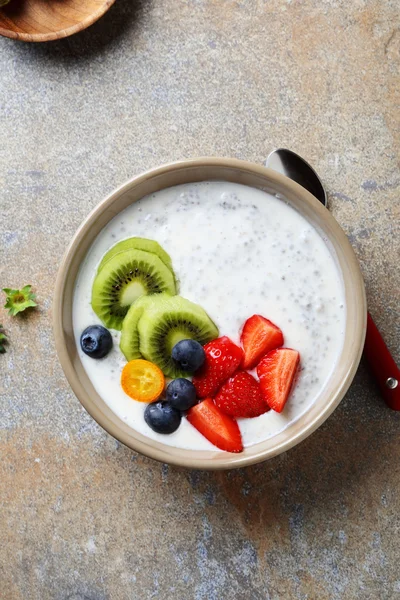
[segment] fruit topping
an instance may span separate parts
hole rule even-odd
[[[269,407],[266,402],[259,384],[252,375],[246,372],[238,372],[222,385],[215,399],[215,403],[221,411],[230,416],[236,418],[249,418],[256,417],[268,411]]]
[[[171,434],[177,430],[181,422],[181,412],[165,402],[160,401],[148,405],[145,410],[144,418],[148,426],[154,431],[161,434]]]
[[[175,280],[173,273],[162,261],[159,257],[152,253],[136,249],[132,249],[116,254],[108,260],[97,274],[93,284],[92,293],[92,308],[106,326],[117,330],[121,330],[123,320],[130,306],[141,296],[166,292],[172,295],[176,293]]]
[[[196,390],[192,382],[184,378],[179,378],[170,382],[166,391],[166,399],[172,407],[182,411],[188,410],[197,403]]]
[[[291,391],[300,360],[300,356],[298,351],[288,348],[280,348],[271,351],[260,362],[257,367],[257,374],[260,380],[260,385],[266,401],[272,410],[280,413],[283,409]]]
[[[242,349],[236,346],[228,337],[224,336],[207,343],[204,347],[206,358],[204,365],[193,378],[193,383],[200,398],[204,398],[208,396],[214,396],[220,387],[238,368],[242,360],[243,354]]]
[[[196,371],[204,364],[205,358],[205,353],[202,345],[194,339],[185,339],[178,342],[172,349],[172,357],[180,369],[192,373]]]
[[[218,336],[218,329],[201,307],[180,296],[170,296],[163,294],[152,296],[138,322],[138,330],[140,342],[140,352],[147,359],[158,365],[165,375],[174,378],[186,375],[182,369],[178,367],[172,357],[172,350],[177,343],[184,339],[194,339],[202,345]]]
[[[94,325],[86,328],[81,335],[80,344],[83,352],[92,358],[99,359],[105,357],[110,351],[113,345],[112,337],[109,331],[101,325]]]
[[[253,315],[244,324],[241,336],[241,340],[244,350],[244,356],[242,364],[243,369],[250,369],[254,368],[263,356],[272,350],[283,345],[284,341],[282,331],[269,320],[260,315]]]
[[[190,409],[187,416],[188,421],[205,437],[213,444],[222,450],[230,452],[241,452],[243,447],[240,430],[235,420],[220,411],[210,397]]]
[[[146,307],[154,296],[142,296],[131,305],[123,321],[122,326],[120,342],[120,348],[125,357],[128,361],[143,358],[140,349],[140,342],[138,328],[138,323]]]
[[[125,393],[133,399],[142,402],[152,402],[158,399],[163,391],[165,382],[163,372],[154,364],[145,360],[138,359],[128,362],[123,368],[121,376],[121,384]]]
[[[107,262],[118,253],[134,249],[145,251],[154,254],[160,258],[161,260],[169,269],[173,273],[171,258],[157,242],[149,239],[137,237],[133,237],[121,241],[114,245],[103,257],[98,268],[99,272]]]

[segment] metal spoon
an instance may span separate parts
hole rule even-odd
[[[400,372],[369,312],[367,318],[367,327],[364,351],[364,355],[372,372],[376,379],[386,404],[393,410],[400,410]],[[327,195],[324,187],[316,172],[302,157],[287,149],[279,148],[270,153],[264,165],[279,172],[298,183],[316,197],[323,205],[327,208]]]

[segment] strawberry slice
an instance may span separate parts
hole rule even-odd
[[[238,425],[235,420],[224,414],[220,411],[211,398],[207,398],[190,409],[187,414],[188,421],[205,437],[213,444],[223,451],[240,453],[243,449],[241,434]]]
[[[243,353],[242,349],[234,344],[228,337],[224,336],[207,343],[204,347],[206,357],[203,365],[193,378],[193,383],[199,398],[204,398],[208,396],[214,396],[218,390],[221,384],[225,382],[237,369],[242,361]]]
[[[260,315],[253,315],[244,324],[241,336],[241,340],[244,350],[244,357],[242,363],[243,369],[250,369],[254,368],[262,357],[270,351],[283,345],[284,341],[282,331],[269,320]]]
[[[281,348],[270,351],[260,362],[257,367],[257,373],[260,380],[260,385],[266,401],[272,410],[281,413],[289,396],[291,391],[300,360],[300,356],[298,351],[288,348]]]
[[[221,411],[230,416],[236,418],[249,418],[256,417],[268,411],[269,407],[266,402],[259,384],[252,375],[246,372],[238,372],[231,377],[220,389],[215,399],[215,403]]]

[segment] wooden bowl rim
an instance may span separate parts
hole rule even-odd
[[[30,42],[44,42],[57,40],[65,38],[84,30],[93,24],[98,20],[106,13],[116,0],[104,0],[103,5],[80,22],[67,28],[52,32],[44,33],[35,33],[33,34],[13,31],[0,26],[0,35],[19,41]]]

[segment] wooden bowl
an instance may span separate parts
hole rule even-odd
[[[116,0],[11,0],[10,3],[0,9],[0,35],[14,39],[29,42],[43,42],[65,38],[85,29],[94,23],[108,10]]]
[[[179,466],[202,469],[227,469],[241,467],[263,461],[279,454],[298,444],[320,426],[339,404],[353,379],[360,360],[365,338],[367,309],[363,280],[358,261],[345,234],[329,211],[307,191],[295,182],[272,170],[240,160],[217,158],[202,158],[165,165],[147,172],[132,179],[115,191],[92,211],[74,236],[60,266],[55,288],[53,311],[53,322],[57,351],[66,376],[75,394],[92,417],[110,434],[132,449],[154,459]],[[112,411],[93,386],[81,362],[75,340],[72,315],[74,287],[79,268],[95,238],[111,219],[128,206],[147,195],[171,186],[207,180],[229,181],[268,191],[279,195],[302,215],[320,234],[326,242],[342,276],[346,300],[346,324],[342,352],[333,371],[317,399],[299,418],[277,434],[236,454],[210,450],[206,451],[185,450],[167,445],[147,437],[132,428]]]

